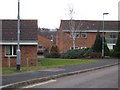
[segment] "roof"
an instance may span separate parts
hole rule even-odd
[[[38,34],[47,38],[51,40],[53,36],[55,38],[56,37],[56,33],[57,31],[56,30],[52,30],[52,31],[49,29],[40,28],[38,32]]]
[[[61,20],[61,24],[60,27],[64,30],[71,30],[73,26],[75,30],[89,30],[87,31],[92,30],[103,30],[103,21],[98,20],[94,21],[96,20],[71,20],[73,21],[69,20]],[[118,22],[120,21],[104,21],[104,30],[110,30],[108,31],[118,30]]]
[[[20,41],[27,42],[31,42],[29,41],[33,42],[32,41],[34,42],[37,41],[37,31],[38,29],[37,20],[20,20]],[[1,23],[2,21],[2,41],[8,42],[12,41],[10,42],[16,42],[17,40],[17,33],[18,35],[17,30],[18,32],[17,27],[17,23],[18,25],[17,20],[0,20]]]

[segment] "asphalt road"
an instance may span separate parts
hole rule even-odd
[[[25,88],[118,88],[118,65],[114,66],[105,68],[92,71],[87,72],[74,75],[70,76],[62,77],[55,80],[52,80],[45,82],[40,83],[29,87],[29,86]]]
[[[116,59],[111,59],[113,60],[107,59],[109,60],[105,59],[103,61],[103,59],[101,60],[96,60],[96,62],[88,63],[81,64],[77,65],[67,66],[59,68],[54,68],[50,69],[52,68],[45,70],[40,70],[27,72],[15,74],[9,75],[3,75],[2,77],[2,81],[1,79],[3,87],[5,85],[13,84],[17,82],[20,82],[29,80],[33,79],[42,78],[46,77],[60,74],[65,73],[73,72],[83,70],[92,68],[99,67],[106,65],[110,65],[118,62],[118,60]]]

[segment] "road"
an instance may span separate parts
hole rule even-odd
[[[51,81],[44,82],[37,84],[25,87],[23,88],[118,88],[118,67],[117,65],[115,66],[109,67],[101,69],[96,70],[83,73],[77,74],[70,76],[63,77],[53,80],[49,80]]]

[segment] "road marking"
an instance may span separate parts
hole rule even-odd
[[[15,84],[7,84],[9,85],[0,86],[0,89],[13,85]]]
[[[22,88],[29,88],[42,85],[46,84],[57,81],[55,80],[51,80],[44,82],[32,85],[30,85]]]

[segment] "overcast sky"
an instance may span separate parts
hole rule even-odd
[[[102,14],[105,12],[109,13],[110,14],[105,16],[105,20],[118,20],[118,3],[120,0],[20,0],[20,15],[21,19],[37,19],[39,27],[44,28],[42,27],[49,28],[59,28],[60,22],[60,20],[65,19],[70,19],[69,14],[68,16],[69,11],[69,7],[71,7],[75,10],[74,19],[85,20],[102,20],[103,18]],[[17,6],[18,0],[0,0],[0,19],[17,19]]]

